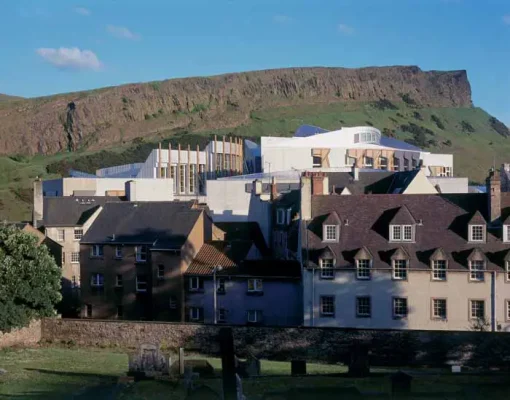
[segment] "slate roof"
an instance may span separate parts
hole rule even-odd
[[[108,202],[115,201],[119,201],[119,197],[93,196],[88,196],[84,197],[78,196],[67,196],[65,197],[44,197],[43,204],[43,224],[47,227],[54,227],[77,226],[83,225],[98,208]]]
[[[449,258],[448,269],[465,270],[468,266],[468,258],[477,248],[487,256],[487,270],[503,271],[504,259],[508,256],[510,245],[501,241],[501,228],[487,231],[487,243],[469,243],[467,239],[468,225],[474,214],[477,220],[485,220],[487,212],[487,200],[485,194],[468,194],[440,195],[420,194],[403,196],[389,195],[329,196],[312,196],[312,221],[307,225],[303,224],[303,245],[307,242],[304,235],[308,234],[310,266],[317,266],[319,254],[328,247],[334,254],[339,268],[353,268],[354,257],[364,246],[373,256],[373,268],[390,269],[392,257],[404,250],[409,256],[411,269],[429,269],[431,256],[438,256],[439,248]],[[397,243],[389,242],[389,226],[393,218],[400,215],[404,217],[408,214],[418,222],[415,226],[415,243]],[[342,220],[338,243],[321,243],[322,227],[320,221],[334,210]],[[505,196],[502,192],[502,211],[510,207],[510,196]],[[346,227],[344,216],[348,216],[349,222]]]
[[[406,189],[419,171],[420,170],[392,172],[394,171],[374,170],[373,171],[359,170],[359,179],[355,181],[351,172],[326,172],[329,179],[329,191],[333,193],[333,186],[336,193],[340,193],[344,188],[348,188],[352,195],[367,194],[382,194],[393,193],[398,189],[400,193]]]
[[[153,250],[158,249],[165,250],[178,249],[183,245],[197,220],[203,211],[196,209],[192,209],[193,202],[179,202],[113,202],[105,204],[102,211],[82,239],[81,243],[136,244],[144,244],[153,245]]]
[[[228,242],[239,241],[250,241],[256,246],[263,256],[268,256],[270,252],[263,235],[258,222],[246,221],[241,222],[215,222],[215,226],[222,230],[225,234],[223,239]]]

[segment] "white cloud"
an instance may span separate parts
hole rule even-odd
[[[508,25],[510,25],[510,14],[506,15],[505,14],[502,18],[504,23]]]
[[[77,7],[73,10],[75,10],[75,12],[83,16],[89,16],[91,15],[91,11],[89,9],[82,7]]]
[[[122,39],[135,40],[139,40],[141,36],[135,33],[134,33],[127,28],[126,27],[111,25],[107,25],[107,29],[109,33],[115,37]]]
[[[293,18],[289,16],[285,15],[276,15],[274,16],[273,17],[273,22],[280,24],[287,24],[293,21]]]
[[[40,48],[36,50],[37,54],[41,56],[46,61],[52,64],[58,68],[67,69],[88,69],[97,71],[101,69],[102,65],[95,53],[89,50],[81,50],[77,47],[69,48],[60,47],[62,48]]]
[[[350,35],[354,33],[354,29],[351,26],[341,23],[339,24],[338,24],[337,28],[339,32],[346,35]]]

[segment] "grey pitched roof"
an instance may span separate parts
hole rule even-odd
[[[45,227],[74,226],[79,226],[84,224],[99,207],[111,201],[119,201],[119,197],[93,196],[88,196],[84,197],[78,196],[69,196],[65,197],[44,197],[43,204],[43,223]]]
[[[351,172],[330,172],[326,173],[329,179],[329,188],[332,193],[334,185],[336,193],[340,193],[343,188],[348,188],[351,194],[355,195],[360,194],[373,194],[402,193],[415,177],[419,170],[405,171],[397,171],[397,172],[381,170],[359,170],[359,179],[355,181]]]
[[[105,204],[102,211],[82,239],[82,243],[135,244],[144,244],[153,245],[153,249],[167,250],[180,248],[184,243],[200,215],[204,211],[197,209],[192,209],[193,202],[113,202]]]

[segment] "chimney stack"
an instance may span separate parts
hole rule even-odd
[[[486,180],[486,187],[488,203],[488,215],[490,224],[495,225],[500,223],[501,211],[501,181],[499,171],[495,171],[492,167]]]
[[[352,176],[354,181],[358,181],[359,179],[359,168],[356,160],[353,164],[352,167],[352,171],[351,169]]]
[[[305,173],[301,176],[300,183],[301,190],[300,193],[300,198],[301,208],[300,215],[302,220],[307,221],[311,219],[311,197],[312,191],[310,174]]]
[[[272,178],[270,186],[270,197],[271,201],[274,201],[278,196],[278,194],[276,186],[276,181],[275,177],[272,177]]]
[[[253,184],[253,188],[252,190],[254,195],[261,195],[262,193],[262,183],[260,180],[256,179],[257,180],[254,180],[252,184]]]
[[[38,228],[38,221],[43,220],[43,204],[44,200],[43,193],[43,183],[41,179],[37,177],[33,184],[33,219],[32,223],[34,228]]]

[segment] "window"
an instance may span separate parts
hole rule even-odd
[[[393,170],[396,171],[400,171],[400,159],[399,159],[395,157],[393,159]]]
[[[447,268],[447,261],[445,260],[433,260],[432,265],[432,276],[433,280],[445,281],[446,280]]]
[[[136,291],[139,292],[147,292],[147,286],[148,288],[147,280],[146,276],[142,275],[137,275],[136,280]]]
[[[170,167],[171,179],[173,179],[173,192],[176,193],[177,193],[177,188],[176,171],[176,167],[174,166],[172,166]]]
[[[312,156],[313,160],[313,168],[321,168],[322,166],[322,158],[319,156]]]
[[[338,241],[338,226],[336,225],[324,225],[324,241],[334,242]]]
[[[189,193],[195,193],[196,187],[195,189],[196,183],[196,165],[194,164],[190,164],[189,169]]]
[[[484,281],[484,277],[485,263],[483,260],[473,260],[469,262],[470,274],[470,280],[473,281]]]
[[[485,240],[485,226],[483,225],[470,225],[470,230],[469,241],[474,242],[484,242]]]
[[[279,225],[283,225],[285,222],[285,210],[282,208],[278,208],[277,211],[277,224]]]
[[[146,262],[147,260],[147,246],[142,245],[140,246],[136,246],[135,250],[136,256],[136,262]]]
[[[334,260],[332,259],[321,259],[320,262],[321,274],[321,278],[326,279],[333,279],[334,277]]]
[[[358,133],[356,134],[354,134],[354,143],[359,143],[360,139],[360,134]]]
[[[71,285],[73,289],[79,288],[79,282],[75,274],[74,276],[73,274],[72,278]]]
[[[217,284],[217,292],[220,293],[224,293],[226,292],[225,287],[225,279],[223,278],[218,278],[216,282]]]
[[[260,323],[262,320],[262,311],[260,310],[248,310],[247,315],[247,319],[248,323]]]
[[[414,225],[390,225],[390,241],[401,242],[410,242],[414,241]]]
[[[189,311],[190,315],[190,320],[193,321],[197,321],[201,320],[203,313],[203,312],[202,308],[198,307],[190,307]]]
[[[447,315],[447,300],[445,299],[433,299],[432,302],[432,317],[435,319],[446,319]]]
[[[398,280],[405,280],[407,279],[408,267],[408,260],[394,260],[393,263],[393,279]]]
[[[101,245],[93,245],[91,248],[91,257],[102,257],[103,255],[103,246]]]
[[[506,261],[505,263],[506,267],[506,281],[509,282],[510,282],[510,261]]]
[[[179,193],[182,194],[186,193],[185,176],[185,165],[180,164],[179,167]]]
[[[356,316],[359,317],[368,318],[366,317],[371,317],[371,298],[366,296],[362,297],[357,297],[356,300]]]
[[[123,287],[123,276],[121,274],[117,274],[119,275],[116,275],[116,279],[115,286],[118,287]]]
[[[58,229],[57,232],[57,240],[61,242],[65,241],[65,230],[63,229]]]
[[[404,158],[404,171],[408,171],[409,169],[409,160],[406,158]]]
[[[412,163],[412,168],[415,169],[416,169],[417,165],[418,165],[417,160],[413,158],[411,161]]]
[[[380,169],[387,170],[388,168],[388,158],[384,157],[381,156],[379,159],[379,163]]]
[[[120,259],[122,259],[123,255],[122,248],[122,246],[116,246],[115,249],[115,258]]]
[[[510,321],[510,300],[506,300],[506,320],[509,321]]]
[[[165,270],[164,265],[160,265],[162,264],[158,265],[157,276],[158,279],[164,279],[165,274]]]
[[[165,167],[161,167],[160,169],[159,176],[161,178],[166,178],[166,169]]]
[[[63,250],[62,252],[62,254],[61,258],[62,256],[61,262],[62,260],[62,264],[65,264],[66,260],[65,255],[66,254]]]
[[[364,156],[363,159],[363,167],[368,168],[373,168],[374,162],[372,161],[374,161],[372,157]]]
[[[470,318],[473,319],[485,319],[485,301],[483,300],[471,300],[470,303]]]
[[[503,241],[506,242],[510,242],[510,225],[504,225],[503,228]]]
[[[85,309],[85,317],[87,318],[91,318],[92,316],[92,305],[90,304],[86,304]]]
[[[370,279],[371,277],[371,268],[370,270],[371,264],[371,260],[367,259],[361,259],[356,261],[357,267],[357,279]]]
[[[226,154],[224,155],[225,159],[225,170],[230,170],[230,154]]]
[[[202,282],[200,278],[198,277],[191,277],[189,280],[189,290],[192,291],[196,291],[200,290],[203,286],[202,287]]]
[[[123,307],[122,305],[118,305],[116,308],[116,317],[119,318],[123,318],[124,313],[123,312]]]
[[[103,274],[97,273],[91,275],[91,286],[96,287],[103,287],[104,285],[104,278]]]
[[[80,262],[80,256],[79,252],[72,252],[71,255],[71,263],[76,264]]]
[[[408,311],[407,298],[393,298],[393,314],[394,318],[406,318],[408,314]]]
[[[217,322],[221,322],[222,323],[226,322],[226,309],[221,308],[217,310]]]
[[[248,292],[262,292],[263,288],[262,281],[261,279],[248,279]]]
[[[81,240],[83,236],[83,229],[74,229],[74,240]]]
[[[199,193],[204,193],[204,183],[207,179],[207,177],[205,173],[205,165],[203,164],[199,164],[199,175],[198,179],[199,187]]]
[[[169,303],[169,308],[173,310],[177,309],[177,300],[175,296],[170,296]]]
[[[334,316],[335,312],[335,300],[334,296],[321,296],[320,301],[320,308],[321,316]]]

